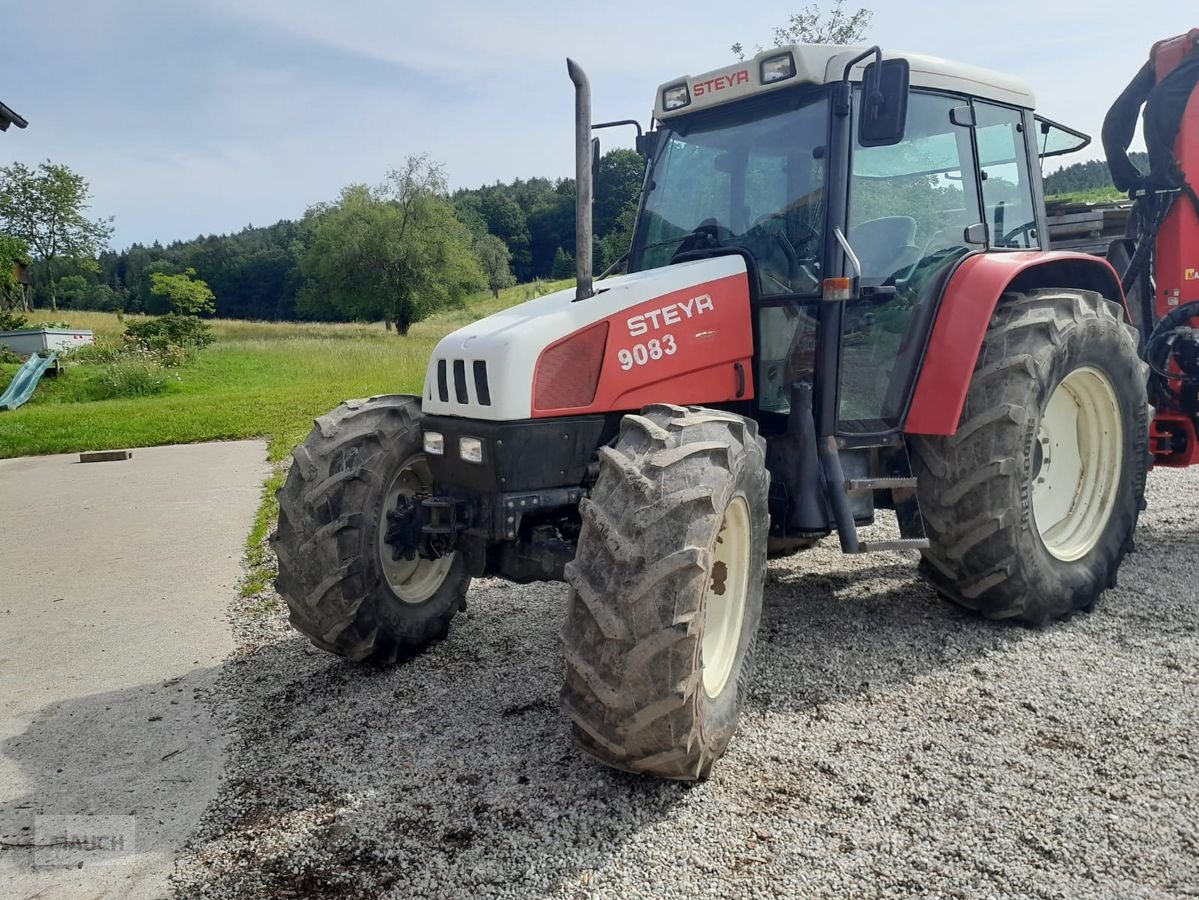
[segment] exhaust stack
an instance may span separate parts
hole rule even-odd
[[[591,128],[591,99],[589,79],[580,66],[568,57],[567,64],[569,75],[575,87],[576,216],[576,268],[577,282],[575,302],[593,297],[592,278],[592,231],[593,227],[592,210],[593,202]]]

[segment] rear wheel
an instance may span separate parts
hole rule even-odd
[[[1124,321],[1120,306],[1091,291],[1045,290],[1005,296],[994,317],[978,359],[957,432],[953,436],[912,439],[919,499],[931,546],[925,551],[921,570],[944,597],[993,618],[1018,618],[1037,625],[1091,606],[1106,587],[1114,585],[1121,560],[1131,547],[1149,466],[1146,367],[1137,354],[1137,335]]]
[[[625,416],[615,447],[601,449],[601,475],[582,508],[583,526],[576,556],[565,571],[572,588],[563,639],[567,675],[561,698],[581,750],[601,762],[621,769],[679,779],[705,778],[733,735],[745,696],[760,617],[766,554],[768,477],[756,424],[733,414],[699,408],[651,406],[640,415]]]
[[[396,552],[388,539],[397,517],[420,494],[430,492],[433,482],[422,449],[419,400],[409,396],[391,395],[346,402],[319,420],[305,442],[293,451],[294,462],[279,496],[279,525],[271,541],[280,563],[276,587],[289,606],[291,623],[317,646],[355,661],[391,662],[414,653],[447,634],[450,620],[463,605],[470,580],[458,555],[451,553],[434,559]]]

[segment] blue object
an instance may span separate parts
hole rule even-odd
[[[28,401],[34,392],[46,370],[57,361],[57,355],[53,353],[45,358],[33,355],[24,363],[8,387],[0,397],[0,411],[16,409]]]

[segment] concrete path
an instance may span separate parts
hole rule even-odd
[[[257,440],[135,450],[130,461],[80,464],[76,455],[0,460],[0,885],[5,898],[165,897],[174,855],[214,794],[223,765],[224,739],[203,701],[233,645],[224,612],[240,576],[243,547],[267,470],[265,445]]]

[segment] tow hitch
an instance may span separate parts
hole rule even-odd
[[[393,559],[438,559],[453,551],[458,534],[470,527],[466,504],[460,500],[418,495],[414,497],[399,495],[394,509],[387,513],[388,528],[384,540],[392,549]]]

